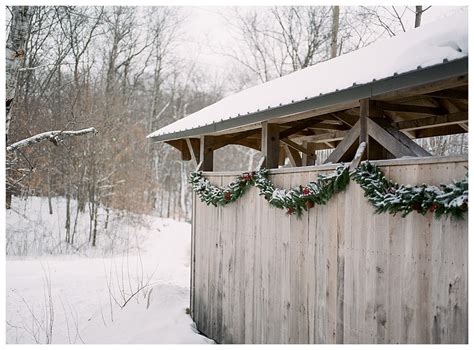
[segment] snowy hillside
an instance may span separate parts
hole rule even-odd
[[[126,224],[123,216],[113,214],[114,237],[120,244],[111,250],[112,234],[99,236],[99,247],[82,249],[80,254],[65,254],[45,256],[55,239],[49,238],[61,232],[63,216],[59,214],[50,215],[44,211],[48,208],[46,199],[31,198],[25,203],[19,201],[13,202],[13,210],[7,211],[7,235],[10,241],[6,265],[6,343],[207,343],[212,341],[196,333],[186,309],[189,305],[190,224],[147,216]],[[12,253],[21,252],[21,241],[35,256],[11,256]],[[61,205],[65,202],[61,199],[56,202],[57,213],[65,213]],[[40,245],[41,237],[47,239]],[[22,211],[21,206],[30,208]]]

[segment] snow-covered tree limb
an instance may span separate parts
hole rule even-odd
[[[7,152],[12,152],[24,147],[32,145],[43,141],[48,140],[52,142],[57,145],[64,137],[79,136],[91,133],[95,134],[98,131],[92,127],[90,128],[74,131],[50,131],[41,133],[14,143],[6,148]]]

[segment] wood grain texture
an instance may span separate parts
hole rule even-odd
[[[327,205],[314,207],[299,219],[271,206],[252,188],[239,200],[225,207],[209,207],[195,199],[193,206],[191,312],[199,330],[220,343],[467,343],[467,253],[468,220],[435,219],[431,213],[424,216],[413,213],[404,218],[399,215],[376,215],[357,184],[352,181],[346,191],[335,196]],[[380,162],[382,169],[393,181],[406,184],[432,184],[447,183],[465,176],[467,161],[422,161],[406,159]],[[278,186],[288,188],[316,179],[317,174],[331,172],[331,167],[303,171],[272,171],[271,180]],[[225,185],[235,177],[230,174],[213,175],[207,173],[211,183]]]

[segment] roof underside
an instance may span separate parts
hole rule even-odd
[[[467,85],[464,92],[462,86],[467,84],[468,60],[468,46],[467,13],[463,12],[459,14],[350,53],[229,96],[216,103],[156,131],[148,136],[155,141],[165,141],[209,135],[227,134],[258,128],[261,122],[276,119],[282,123],[356,107],[358,100],[367,98],[389,99],[394,92],[406,92],[406,96],[414,96],[417,88],[433,84],[431,92],[461,86],[461,90],[444,92],[451,96],[465,92],[467,101]],[[430,105],[429,96],[427,98],[421,105]],[[437,81],[447,83],[436,86]],[[419,93],[425,93],[431,89],[425,89]]]

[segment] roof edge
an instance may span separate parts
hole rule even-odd
[[[413,87],[466,74],[468,73],[468,56],[428,67],[414,70],[395,75],[368,83],[354,86],[341,90],[317,96],[296,102],[241,116],[198,127],[192,129],[150,137],[151,134],[146,137],[155,142],[163,142],[173,140],[193,137],[228,130],[241,126],[249,125],[314,109],[327,107],[333,105],[349,101],[375,97],[391,91]]]

